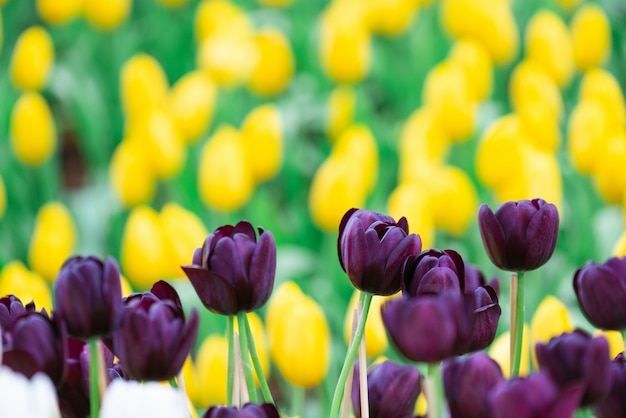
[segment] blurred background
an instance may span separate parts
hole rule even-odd
[[[623,217],[626,182],[626,112],[623,93],[626,82],[626,4],[620,0],[269,0],[247,1],[209,0],[0,0],[0,294],[12,293],[51,309],[51,284],[63,261],[72,254],[111,256],[119,261],[127,292],[146,290],[156,281],[165,278],[177,286],[187,310],[196,305],[203,311],[199,348],[207,336],[224,334],[225,320],[204,310],[180,269],[215,227],[245,219],[274,233],[278,248],[277,286],[291,280],[321,306],[333,337],[330,367],[318,393],[328,402],[345,350],[342,325],[353,289],[337,259],[337,229],[342,215],[352,206],[407,217],[411,231],[421,235],[424,247],[452,248],[490,277],[500,275],[503,296],[508,294],[508,279],[488,262],[475,219],[481,202],[494,208],[504,201],[540,197],[558,206],[561,217],[560,237],[554,257],[541,271],[528,273],[527,308],[529,318],[546,294],[555,295],[566,305],[576,324],[587,325],[577,306],[572,286],[573,273],[588,260],[603,261],[613,254],[626,254]],[[508,318],[508,301],[502,299],[504,318]],[[379,352],[397,357],[386,345]],[[201,409],[208,400],[193,401]]]

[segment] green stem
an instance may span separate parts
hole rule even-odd
[[[227,372],[227,395],[226,402],[234,405],[234,400],[232,399],[234,379],[235,362],[234,353],[234,316],[227,316],[227,329],[228,349]]]
[[[259,383],[262,394],[265,402],[275,404],[268,384],[263,371],[261,365],[257,352],[256,347],[247,315],[243,315],[244,320],[243,324],[240,323],[240,330],[242,325],[246,327],[245,330],[248,340],[250,354]]]
[[[513,356],[511,364],[511,378],[519,375],[521,361],[523,337],[524,321],[524,272],[519,272],[517,275],[517,280],[513,280],[512,285],[516,288],[511,290],[515,292],[516,296],[514,303],[514,305],[510,308],[515,310],[514,323],[511,324],[511,330],[515,333],[511,335],[511,343],[514,343],[513,350]]]
[[[247,338],[244,325],[246,320],[246,312],[239,312],[237,315],[239,327],[239,340],[241,353],[241,357],[244,374],[245,379],[250,402],[257,403],[257,399],[253,373],[249,358],[249,352]]]
[[[173,389],[178,389],[178,383],[176,382],[176,378],[170,378],[169,381],[170,387],[175,388]]]
[[[360,299],[363,305],[363,309],[354,337],[346,355],[338,381],[336,385],[331,406],[331,418],[335,418],[339,417],[340,407],[342,399],[344,395],[344,387],[350,370],[353,366],[354,361],[358,348],[363,336],[366,322],[372,298],[372,294],[361,292]]]
[[[90,394],[90,407],[91,411],[90,418],[98,418],[100,407],[99,378],[98,355],[98,338],[90,338],[88,343],[89,345],[89,362]]]
[[[441,418],[446,416],[446,406],[444,400],[444,394],[442,377],[440,369],[440,363],[429,363],[427,366],[427,389],[425,393],[428,407],[428,418]]]
[[[298,417],[303,417],[303,412],[305,400],[305,389],[295,385],[291,385],[292,386],[291,401],[291,416]]]

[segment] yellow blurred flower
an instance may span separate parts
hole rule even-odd
[[[195,17],[195,36],[199,44],[208,38],[218,33],[223,32],[248,35],[252,34],[252,24],[247,14],[235,4],[228,0],[203,0],[199,5]]]
[[[301,298],[305,296],[299,286],[294,282],[288,281],[283,283],[277,288],[274,291],[271,297],[271,301],[268,305],[265,322],[268,335],[272,335],[276,332],[281,320],[281,316],[290,311],[292,305],[297,303]]]
[[[284,378],[290,383],[299,387],[307,388],[319,385],[325,377],[330,359],[330,333],[323,310],[314,300],[303,294],[297,295],[295,300],[286,303],[280,300],[283,296],[291,297],[295,296],[294,292],[277,292],[269,301],[268,316],[268,334],[272,359]],[[269,325],[269,311],[274,303],[278,306],[274,309],[278,314],[273,314],[272,325]]]
[[[575,168],[582,174],[591,174],[595,172],[598,165],[598,152],[604,148],[607,134],[608,126],[607,116],[603,107],[597,100],[584,100],[579,102],[571,113],[568,125],[568,153],[570,160]]]
[[[16,87],[26,90],[41,90],[46,84],[54,62],[54,48],[52,40],[46,30],[39,26],[33,26],[21,33],[14,48],[10,64],[10,68],[11,80]]]
[[[373,296],[364,333],[364,337],[366,348],[366,355],[371,358],[379,356],[386,350],[388,343],[385,326],[382,321],[381,313],[381,307],[389,297],[377,296]],[[352,333],[353,315],[359,296],[360,292],[355,290],[350,300],[344,322],[344,339],[348,345]]]
[[[570,11],[574,9],[582,0],[556,0],[557,4],[563,9],[567,11]]]
[[[287,87],[293,76],[295,64],[295,58],[288,39],[280,30],[273,28],[265,28],[258,31],[254,37],[254,41],[258,52],[258,58],[254,66],[251,71],[247,84],[249,89],[255,94],[263,96],[273,96],[279,94]]]
[[[414,0],[367,0],[369,10],[367,15],[369,27],[372,32],[389,36],[395,36],[406,32],[414,20],[417,10],[418,10]]]
[[[509,83],[509,96],[513,108],[517,110],[526,105],[532,106],[534,104],[543,102],[550,108],[550,112],[560,119],[563,114],[563,102],[560,91],[557,85],[545,72],[537,63],[525,60],[518,64],[512,74]]]
[[[434,219],[432,199],[428,192],[423,189],[420,184],[412,182],[404,182],[397,186],[388,197],[387,206],[387,212],[395,219],[405,216],[408,222],[410,233],[416,233],[420,235],[422,243],[422,248],[431,248],[435,243],[435,236]]]
[[[269,376],[270,370],[270,359],[269,344],[267,335],[261,319],[256,313],[252,312],[247,313],[248,320],[254,341],[260,365],[266,380]],[[256,371],[253,366],[253,374],[256,387],[259,387],[259,380]],[[234,328],[236,332],[239,332],[237,317],[234,321]],[[253,360],[249,359],[251,366]]]
[[[537,367],[535,348],[537,343],[547,344],[552,338],[573,330],[574,326],[571,319],[566,306],[558,299],[552,295],[548,295],[542,301],[537,308],[532,318],[530,327],[531,351],[533,364],[536,369]]]
[[[188,73],[176,82],[173,86],[169,97],[168,108],[177,126],[187,143],[192,143],[198,140],[207,130],[213,118],[215,110],[218,92],[216,86],[206,73],[198,71]]]
[[[361,173],[360,180],[355,184],[362,184],[363,188],[362,192],[367,195],[374,189],[378,176],[378,169],[379,163],[377,142],[369,128],[364,125],[353,125],[344,130],[335,143],[331,152],[346,161],[350,159],[355,163]]]
[[[126,117],[135,120],[142,116],[145,112],[153,107],[164,104],[167,98],[169,88],[169,84],[165,73],[158,61],[149,55],[144,53],[137,53],[127,61],[123,65],[120,76],[120,96],[124,112]]]
[[[138,206],[132,210],[126,222],[123,233],[121,245],[121,268],[127,278],[137,290],[149,289],[155,282],[164,278],[168,272],[167,254],[168,248],[165,238],[161,218],[155,210],[147,206]]]
[[[543,101],[529,104],[525,102],[517,109],[517,114],[526,139],[539,150],[547,152],[555,152],[559,149],[561,141],[561,134],[558,117],[549,103]]]
[[[120,275],[121,293],[121,294],[123,298],[128,296],[133,293],[133,291],[132,287],[126,278],[122,275]]]
[[[610,352],[609,354],[611,359],[614,359],[618,354],[622,353],[625,349],[625,345],[623,336],[620,331],[610,330],[596,330],[593,336],[603,335],[607,340],[609,344],[609,348]]]
[[[63,24],[71,20],[76,17],[81,13],[83,5],[83,0],[37,0],[36,4],[38,13],[42,20],[52,25],[59,24]]]
[[[206,206],[221,211],[232,211],[238,209],[250,199],[254,189],[254,184],[251,169],[247,162],[246,153],[240,133],[232,126],[224,125],[219,127],[203,148],[200,158],[198,173],[198,185],[200,197]]]
[[[5,265],[0,274],[0,295],[4,296],[9,294],[13,294],[21,300],[24,305],[34,300],[37,310],[45,308],[48,313],[52,313],[52,297],[49,284],[40,275],[33,271],[29,271],[21,261],[14,260]]]
[[[344,129],[351,125],[354,118],[356,103],[356,94],[352,86],[337,86],[331,93],[327,102],[327,116],[326,127],[328,136],[331,140],[335,140]]]
[[[101,30],[112,30],[119,26],[129,15],[132,7],[132,0],[83,0],[84,4],[84,14],[87,20],[95,27]]]
[[[599,193],[609,204],[621,203],[623,198],[626,185],[626,131],[620,134],[609,136],[608,135],[604,149],[597,150],[595,155],[598,160],[597,167],[594,176],[594,182]]]
[[[156,180],[152,171],[152,167],[144,148],[139,140],[123,140],[116,148],[111,158],[109,170],[109,176],[112,187],[117,197],[124,207],[130,207],[145,203],[151,200],[155,192]]]
[[[165,237],[169,244],[170,250],[167,255],[166,260],[169,264],[168,277],[178,277],[182,275],[181,265],[190,264],[196,248],[201,247],[208,233],[203,223],[196,214],[185,209],[176,203],[170,202],[163,206],[160,213],[163,230]]]
[[[257,46],[251,33],[234,33],[227,31],[220,31],[204,39],[199,46],[197,53],[197,67],[202,70],[207,72],[210,76],[220,87],[227,88],[233,88],[245,82],[249,77],[258,58],[258,53]]]
[[[493,62],[489,52],[484,45],[475,39],[469,38],[463,38],[456,41],[453,46],[448,55],[448,60],[461,66],[465,72],[466,78],[469,82],[469,91],[471,99],[475,101],[481,101],[487,99],[491,96],[493,85]]]
[[[611,29],[610,24],[606,15],[601,7],[595,4],[585,4],[576,12],[571,23],[571,28],[574,57],[576,65],[579,70],[585,70],[599,66],[605,62],[611,50]]]
[[[364,6],[357,2],[337,2],[332,4],[322,13],[320,24],[320,31],[319,50],[321,66],[326,75],[335,82],[344,83],[356,83],[364,79],[370,71],[372,51],[370,34],[364,16],[365,12]]]
[[[32,270],[38,273],[49,282],[53,282],[61,267],[68,257],[72,255],[75,249],[77,236],[75,224],[68,209],[61,202],[50,202],[40,208],[35,220],[34,228],[29,247],[28,262]]]
[[[626,125],[626,110],[623,93],[619,84],[613,75],[610,72],[597,68],[586,71],[581,82],[579,90],[579,102],[588,99],[596,100],[603,106],[607,116],[608,128],[611,133],[617,133],[622,131]]]
[[[510,332],[508,331],[496,338],[490,347],[488,351],[489,356],[493,358],[500,366],[505,377],[509,379],[510,373]],[[522,344],[522,349],[520,365],[519,376],[525,376],[529,374],[530,370],[529,352],[530,350],[528,339],[529,330],[527,325],[524,324]]]
[[[42,96],[34,92],[26,92],[21,94],[18,100],[14,105],[11,113],[10,128],[11,147],[16,157],[21,163],[29,165],[39,165],[50,158],[56,146],[56,127],[50,109]]]
[[[3,217],[7,206],[7,199],[6,190],[1,174],[0,177],[0,221]]]
[[[273,178],[279,172],[282,165],[283,157],[283,138],[282,119],[279,110],[275,105],[270,104],[266,104],[253,109],[246,117],[241,126],[241,138],[247,157],[247,164],[254,181],[259,182]]]
[[[188,359],[183,367],[183,374],[185,382],[185,388],[188,396],[196,408],[203,409],[211,405],[223,405],[229,402],[226,398],[227,386],[228,342],[225,336],[217,335],[210,335],[203,342],[197,352],[195,362]]]

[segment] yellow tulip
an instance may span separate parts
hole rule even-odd
[[[466,78],[469,82],[469,91],[471,99],[475,101],[481,101],[487,99],[491,96],[493,85],[493,62],[489,52],[484,45],[475,39],[469,38],[463,38],[455,42],[448,55],[448,60],[461,66],[465,72]]]
[[[582,0],[556,0],[557,4],[563,9],[567,11],[570,11],[574,9]]]
[[[116,28],[127,18],[130,13],[132,5],[132,0],[84,0],[84,14],[87,20],[95,27],[101,30],[111,30]]]
[[[602,8],[595,4],[585,4],[575,14],[571,23],[571,27],[574,57],[576,65],[579,70],[585,70],[599,66],[605,62],[611,50],[611,31],[610,24],[607,17]]]
[[[211,79],[204,73],[200,71],[194,71],[187,74],[177,81],[173,86],[169,97],[168,106],[169,111],[177,125],[178,129],[182,134],[187,143],[192,143],[198,140],[207,130],[213,118],[215,110],[217,98],[217,88]]]
[[[221,31],[203,40],[198,49],[197,56],[197,67],[204,71],[221,87],[229,89],[237,86],[245,82],[249,77],[257,60],[258,54],[257,46],[251,33],[232,33],[228,31]]]
[[[164,104],[167,98],[169,88],[169,84],[165,73],[158,61],[149,55],[144,53],[138,53],[125,62],[121,70],[120,79],[120,96],[123,110],[127,118],[134,120],[139,118],[147,109]]]
[[[157,0],[158,2],[167,7],[173,8],[177,8],[181,7],[185,5],[190,1],[188,0]]]
[[[528,61],[522,61],[516,67],[511,76],[509,83],[509,96],[513,108],[517,110],[527,105],[531,106],[537,103],[543,102],[549,107],[550,113],[555,115],[559,120],[563,114],[563,102],[560,91],[557,85],[545,72],[538,64]]]
[[[569,84],[574,73],[575,64],[574,60],[572,40],[565,24],[558,15],[551,11],[543,10],[534,14],[527,26],[525,35],[526,47],[526,56],[531,62],[535,62],[546,71],[546,72],[559,86],[564,87]]]
[[[542,301],[537,308],[532,318],[530,328],[531,350],[533,365],[537,369],[537,363],[535,349],[537,343],[547,344],[552,338],[573,330],[574,326],[571,319],[566,306],[558,299],[552,295],[548,295]]]
[[[50,109],[42,96],[34,92],[22,93],[12,110],[10,122],[10,131],[11,147],[16,157],[21,163],[34,166],[41,164],[50,158],[56,146],[56,127]]]
[[[607,340],[609,344],[609,348],[610,352],[609,354],[611,359],[614,359],[618,354],[622,353],[625,349],[625,345],[624,338],[621,332],[613,330],[596,330],[593,336],[603,335]]]
[[[568,125],[568,155],[574,167],[582,174],[591,174],[595,172],[598,164],[598,151],[605,147],[608,125],[607,116],[603,107],[598,101],[592,100],[584,100],[579,102],[571,113]]]
[[[363,17],[364,12],[357,2],[348,4],[341,2],[332,4],[322,15],[320,25],[320,33],[319,50],[322,69],[329,78],[340,83],[356,83],[364,79],[370,71],[372,50],[371,43],[371,37]]]
[[[6,190],[1,174],[0,177],[0,221],[3,217],[7,206],[7,199]]]
[[[330,359],[330,331],[323,310],[314,300],[302,294],[294,303],[284,303],[278,298],[286,293],[277,294],[269,301],[270,305],[278,304],[279,313],[271,327],[268,323],[268,334],[270,342],[272,360],[286,380],[295,386],[307,388],[319,385],[325,377]],[[280,309],[282,306],[289,306],[288,310]]]
[[[510,373],[510,332],[508,331],[496,338],[490,347],[488,353],[500,366],[505,377],[509,379]],[[528,335],[529,333],[528,326],[524,323],[522,343],[522,349],[519,373],[520,376],[527,376],[530,372],[530,367],[529,354],[530,348],[528,342]]]
[[[587,99],[597,100],[604,108],[607,118],[609,131],[613,133],[617,133],[623,130],[626,125],[626,108],[622,91],[620,85],[611,73],[601,69],[596,68],[586,71],[579,87],[579,101],[583,101]]]
[[[42,20],[52,25],[63,24],[75,18],[81,13],[83,5],[83,0],[37,0],[36,4],[38,13]]]
[[[241,126],[241,138],[247,157],[247,163],[254,181],[259,182],[273,178],[279,172],[282,165],[283,157],[283,143],[282,120],[279,110],[276,106],[269,104],[265,104],[254,109],[247,115]]]
[[[274,7],[278,8],[282,7],[286,7],[292,4],[294,0],[257,0],[258,3],[264,6],[269,7]]]
[[[300,288],[295,282],[289,281],[283,283],[277,288],[276,288],[271,297],[271,301],[268,305],[265,322],[268,336],[276,333],[280,322],[283,319],[280,317],[291,310],[292,305],[297,304],[301,298],[305,297],[305,296]]]
[[[246,13],[235,4],[228,0],[204,0],[199,4],[195,17],[195,36],[199,44],[208,38],[218,33],[222,32],[251,35],[253,30],[251,21]]]
[[[559,122],[558,118],[548,103],[543,101],[534,103],[523,103],[518,109],[518,114],[521,126],[525,134],[525,138],[536,148],[543,151],[552,153],[557,151],[560,147],[561,137]]]
[[[61,267],[66,260],[74,251],[77,237],[76,230],[71,214],[65,206],[58,202],[50,202],[41,207],[35,220],[35,224],[29,247],[28,262],[31,268],[47,280],[52,283]]]
[[[607,137],[606,146],[595,155],[598,160],[597,167],[594,178],[596,187],[603,198],[610,204],[621,203],[626,185],[626,133],[624,133]]]
[[[363,184],[363,193],[367,195],[374,189],[378,176],[378,168],[379,164],[378,157],[378,149],[376,141],[373,135],[367,126],[363,125],[353,125],[343,131],[343,132],[336,141],[333,147],[332,153],[343,159],[344,161],[351,160],[357,165],[361,174],[361,179],[357,184]]]
[[[261,96],[273,96],[279,94],[287,87],[293,76],[295,64],[295,59],[288,39],[280,30],[272,28],[264,28],[257,32],[254,39],[258,53],[258,58],[254,66],[251,71],[247,84],[249,89],[254,93]]]
[[[47,313],[52,313],[52,297],[49,284],[36,272],[28,270],[21,261],[14,260],[6,264],[0,273],[0,295],[4,296],[9,294],[13,294],[21,300],[23,304],[34,302],[37,310],[46,309]]]
[[[381,313],[381,307],[389,297],[373,296],[364,333],[364,337],[366,348],[366,355],[371,358],[381,355],[386,349],[388,345],[386,330],[382,321]],[[355,291],[352,296],[349,303],[344,322],[344,336],[346,343],[349,343],[352,332],[353,314],[355,308],[359,297],[359,291]]]
[[[155,192],[155,186],[156,180],[152,171],[152,167],[144,148],[139,140],[123,140],[116,148],[111,158],[109,170],[109,178],[113,189],[117,197],[124,207],[130,207],[149,202],[152,198]]]
[[[210,405],[223,404],[228,403],[226,396],[228,353],[228,342],[225,336],[211,335],[204,340],[197,353],[195,363],[195,372],[197,379],[197,392],[190,397],[197,408],[205,408]]]
[[[168,272],[167,255],[169,248],[166,242],[161,219],[155,210],[146,206],[138,206],[132,210],[126,222],[123,233],[121,247],[121,266],[126,278],[131,282],[134,288],[141,290],[150,288],[155,282],[164,278]]]
[[[192,212],[186,210],[176,203],[171,202],[162,207],[160,215],[165,238],[169,243],[170,250],[166,258],[169,265],[168,274],[169,277],[178,277],[182,275],[181,265],[190,264],[196,248],[201,247],[208,233],[204,225],[197,215]]]
[[[370,29],[375,33],[390,36],[395,36],[406,32],[414,20],[417,10],[417,6],[413,0],[368,0],[369,6],[368,21]]]
[[[16,87],[26,90],[41,90],[47,83],[54,61],[54,47],[51,38],[45,29],[39,26],[33,26],[21,33],[14,48],[10,64],[10,68],[11,80]]]
[[[126,278],[122,275],[120,275],[121,292],[122,296],[122,297],[126,297],[133,293],[133,291],[132,287]]]
[[[198,185],[200,197],[206,206],[221,211],[232,211],[238,209],[249,200],[254,190],[254,184],[251,169],[247,163],[246,152],[240,133],[233,127],[225,125],[218,128],[212,137],[204,146],[200,158],[198,173]]]
[[[356,94],[354,90],[351,86],[339,86],[332,90],[327,102],[327,118],[326,127],[328,136],[331,140],[335,140],[353,121],[356,105]]]
[[[419,234],[422,242],[422,248],[431,248],[435,243],[435,236],[433,206],[431,196],[418,184],[410,182],[405,182],[396,187],[389,196],[387,203],[387,212],[395,219],[405,216],[408,221],[410,232]]]

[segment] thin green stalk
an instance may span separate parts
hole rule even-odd
[[[90,407],[91,411],[90,418],[98,418],[99,414],[100,406],[99,379],[98,354],[98,338],[90,338],[88,342],[89,346],[89,362],[90,394]]]
[[[232,399],[234,379],[235,366],[234,347],[234,316],[227,316],[227,329],[228,349],[227,372],[227,399],[226,397],[228,403],[234,404],[234,400]]]
[[[290,385],[292,386],[291,397],[291,416],[298,417],[302,417],[304,408],[305,398],[305,389],[295,385]]]
[[[256,373],[260,386],[261,391],[265,402],[275,404],[268,384],[262,369],[260,361],[257,352],[256,347],[247,315],[243,315],[244,320],[244,324],[240,323],[240,328],[245,325],[245,332],[247,336],[250,354]]]
[[[255,390],[254,378],[249,360],[249,351],[246,332],[241,328],[246,320],[246,312],[239,312],[237,315],[239,327],[239,340],[241,353],[241,357],[246,384],[250,402],[257,403],[256,388]]]
[[[443,383],[440,368],[440,363],[429,363],[427,366],[427,389],[425,393],[428,407],[428,418],[442,418],[446,416],[446,406],[444,400],[444,396]]]
[[[366,322],[372,298],[372,294],[361,292],[360,297],[363,307],[362,315],[361,315],[354,338],[349,348],[344,361],[337,385],[336,385],[331,406],[331,418],[338,418],[339,416],[341,402],[344,395],[344,386],[350,370],[353,366],[354,361],[358,348],[363,336]]]
[[[513,349],[513,356],[511,362],[511,376],[514,377],[519,375],[521,361],[523,337],[524,319],[524,272],[519,272],[517,275],[517,280],[512,280],[512,286],[516,288],[511,290],[516,296],[514,302],[511,308],[515,312],[514,323],[511,323],[511,342]]]
[[[175,388],[173,389],[178,389],[178,384],[176,380],[176,378],[170,378],[169,381],[170,387]]]

